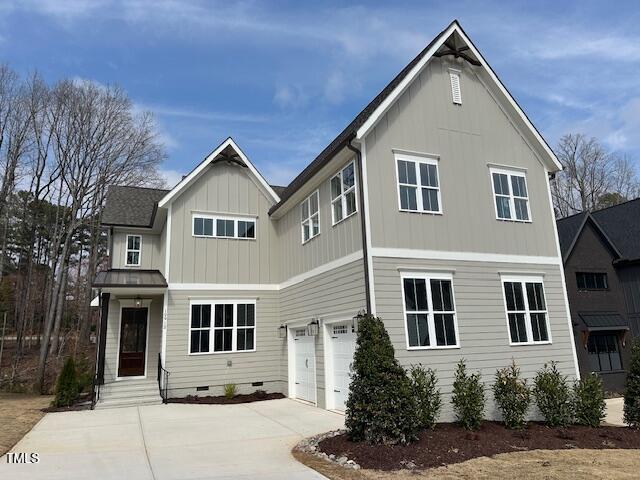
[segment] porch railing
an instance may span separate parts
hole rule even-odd
[[[98,376],[97,374],[93,376],[92,385],[91,407],[92,411],[93,410],[100,397],[100,391],[101,385],[99,381],[98,380]]]
[[[168,380],[170,373],[162,366],[162,362],[161,353],[158,353],[157,376],[158,386],[160,395],[164,404],[168,403],[167,402]]]

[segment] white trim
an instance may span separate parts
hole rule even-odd
[[[165,270],[164,274],[167,282],[169,282],[170,264],[171,238],[171,230],[172,208],[172,204],[169,204],[168,206],[166,226],[165,252]]]
[[[560,271],[562,286],[563,297],[569,332],[574,364],[576,378],[580,380],[580,373],[573,328],[566,286],[564,267],[562,262],[562,258],[557,227],[557,223],[555,220],[555,213],[553,208],[553,204],[550,186],[549,173],[547,169],[545,169],[546,184],[548,196],[548,200],[556,245],[556,249],[560,265]]]
[[[368,283],[369,289],[371,315],[376,316],[377,313],[373,264],[372,245],[371,221],[369,201],[369,195],[367,175],[366,146],[364,138],[361,142],[361,156],[363,189],[365,214],[363,219],[365,227],[367,254]]]
[[[420,259],[437,260],[490,262],[505,263],[535,264],[554,265],[562,266],[561,261],[559,257],[544,256],[536,256],[505,254],[473,252],[459,252],[453,251],[431,250],[392,248],[377,247],[372,249],[372,255],[378,257]]]
[[[548,163],[557,171],[562,170],[562,166],[553,152],[540,135],[528,118],[509,93],[482,56],[455,20],[440,36],[439,40],[435,42],[415,66],[374,111],[357,131],[356,138],[361,140],[375,126],[393,104],[419,74],[437,51],[453,33],[457,32],[484,68],[493,82],[527,128],[547,156]]]
[[[234,214],[230,215],[226,214],[216,214],[192,212],[191,219],[191,236],[197,238],[210,238],[222,240],[226,239],[248,241],[255,241],[257,238],[257,217],[239,214],[239,215]],[[195,233],[195,219],[208,219],[212,220],[212,235],[198,234]],[[233,221],[234,236],[226,236],[218,235],[217,228],[217,220]],[[253,223],[254,229],[254,237],[239,237],[239,222]]]
[[[301,215],[300,226],[301,224],[301,239],[303,245],[307,243],[316,237],[320,235],[321,231],[320,214],[320,200],[319,189],[317,189],[299,203],[299,207]],[[311,198],[315,195],[317,198],[317,211],[314,213],[311,212]],[[313,234],[313,218],[317,216],[318,228],[318,233]],[[305,240],[304,235],[304,224],[308,222],[309,226],[309,238]],[[306,218],[302,218],[302,210],[305,203],[307,203],[308,214]]]
[[[443,267],[443,268],[422,267],[418,267],[411,265],[404,266],[400,265],[396,268],[400,272],[428,272],[443,273],[447,273],[451,275],[455,274],[456,268]]]
[[[143,379],[147,378],[148,366],[149,337],[150,323],[150,310],[151,300],[147,299],[141,300],[141,308],[147,309],[146,330],[145,359],[145,368],[144,375],[140,376],[119,376],[119,363],[120,347],[122,318],[122,312],[123,308],[139,308],[135,306],[135,299],[118,299],[119,303],[119,312],[116,357],[116,372],[115,381],[121,381]]]
[[[169,192],[158,202],[158,207],[161,208],[165,207],[173,201],[181,192],[185,188],[193,181],[198,178],[203,171],[208,167],[211,160],[212,160],[228,146],[231,146],[241,158],[251,172],[261,185],[268,193],[272,198],[275,203],[279,202],[280,198],[262,176],[230,136],[223,142],[212,152],[189,174],[185,177]]]
[[[129,267],[138,267],[142,264],[141,260],[142,250],[142,238],[143,238],[142,234],[127,234],[125,241],[125,259],[124,266]],[[139,249],[129,249],[129,245],[128,241],[130,237],[139,237]],[[128,263],[128,252],[138,253],[138,263]]]
[[[461,69],[449,68],[448,69],[450,80],[452,100],[452,103],[456,105],[462,105],[462,95],[461,91],[462,87],[461,84]],[[454,81],[455,78],[457,81],[457,98],[456,95]]]
[[[509,167],[500,168],[489,166],[489,171],[492,190],[492,199],[496,216],[496,220],[509,222],[524,223],[532,223],[532,217],[530,203],[529,188],[527,183],[526,172],[521,169]],[[507,184],[509,191],[509,195],[496,193],[495,188],[494,174],[507,176]],[[499,217],[498,210],[496,199],[498,197],[508,197],[509,200],[510,218]],[[513,191],[513,186],[512,177],[518,177],[523,178],[527,195],[526,197],[516,196]],[[516,214],[515,201],[516,198],[522,200],[526,200],[528,220],[518,219]]]
[[[486,165],[490,168],[494,168],[497,170],[510,170],[519,171],[526,174],[528,172],[528,168],[503,164],[499,164],[490,162],[487,162]]]
[[[398,208],[400,212],[443,215],[441,192],[439,170],[439,156],[418,154],[407,154],[392,150],[394,153],[394,167],[396,178]],[[398,169],[398,161],[403,161],[409,163],[413,163],[416,181],[416,185],[405,183],[401,184]],[[437,187],[422,185],[421,171],[419,164],[432,165],[436,167],[436,175]],[[411,188],[415,188],[416,202],[416,210],[412,210],[407,208],[402,208],[401,193],[401,186],[406,186]],[[438,205],[438,210],[424,210],[422,191],[423,189],[436,190]]]
[[[302,282],[320,274],[325,273],[363,258],[363,253],[361,249],[357,251],[319,266],[311,270],[292,277],[285,281],[279,284],[279,289],[284,289],[296,284]]]
[[[461,341],[458,326],[458,318],[456,306],[454,282],[452,273],[436,271],[413,270],[415,271],[402,271],[400,274],[400,281],[401,299],[403,310],[403,322],[405,335],[406,347],[407,351],[424,350],[436,350],[457,349],[461,349]],[[429,333],[429,346],[411,346],[409,343],[409,338],[407,322],[407,314],[404,287],[404,281],[406,278],[415,279],[425,279],[425,284],[428,310],[419,312],[427,315],[427,322]],[[454,328],[456,339],[456,345],[437,345],[437,338],[435,326],[435,321],[431,288],[431,280],[445,280],[451,282],[451,292],[453,307],[453,311],[439,311],[438,313],[444,312],[448,314],[453,314]]]
[[[257,298],[247,299],[206,299],[190,299],[187,330],[187,356],[195,356],[246,353],[257,352],[258,307],[257,309]],[[191,333],[192,329],[191,325],[192,305],[211,305],[210,315],[209,340],[209,351],[205,352],[191,352]],[[215,305],[233,305],[233,321],[231,329],[232,333],[231,346],[232,350],[214,351],[214,335],[216,328],[214,325],[215,317]],[[237,350],[237,334],[238,328],[247,328],[245,327],[238,327],[237,323],[238,317],[238,306],[241,304],[246,305],[250,304],[254,306],[254,321],[253,330],[254,334],[253,345],[253,349]],[[208,328],[199,328],[196,330],[204,330]],[[221,326],[217,329],[223,329]],[[230,327],[224,327],[226,330]]]
[[[329,178],[329,194],[332,222],[332,226],[335,226],[358,213],[358,188],[357,176],[358,174],[355,160],[352,159],[339,169],[338,172],[333,175]],[[353,176],[354,182],[353,186],[344,191],[343,173],[349,166],[353,166]],[[339,176],[341,193],[337,197],[333,198],[332,188],[331,184],[333,179]],[[347,215],[347,205],[346,194],[352,192],[354,195],[354,211]],[[340,201],[343,217],[336,221],[333,205],[335,201]]]

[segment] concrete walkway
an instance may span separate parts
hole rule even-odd
[[[325,478],[299,463],[291,456],[290,449],[301,439],[318,433],[344,427],[344,416],[288,399],[229,406],[176,404],[48,414],[10,451],[15,452],[39,453],[40,461],[36,464],[10,465],[5,457],[0,458],[0,479],[139,479],[163,480],[168,479],[317,479]]]

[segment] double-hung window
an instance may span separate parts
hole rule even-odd
[[[442,213],[438,171],[438,159],[411,155],[395,154],[397,169],[399,203],[401,211],[436,213]]]
[[[255,301],[199,301],[191,303],[191,310],[189,338],[190,340],[189,353],[194,354],[227,352],[255,351],[256,307]]]
[[[317,190],[313,193],[302,202],[300,207],[301,215],[301,221],[302,243],[305,243],[316,236],[320,234],[319,213],[319,193]]]
[[[402,277],[407,343],[408,349],[441,348],[454,348],[459,346],[458,339],[457,324],[451,275],[443,274],[406,273]]]
[[[524,171],[511,170],[507,170],[499,168],[490,168],[494,195],[494,200],[497,218],[501,220],[507,220],[523,222],[531,222],[531,217],[527,185]]]
[[[510,339],[511,344],[529,344],[550,342],[548,318],[544,288],[541,278],[503,277],[502,280],[507,314]]]
[[[141,262],[141,235],[126,235],[126,251],[125,266],[140,266]]]
[[[243,239],[256,239],[256,218],[251,218],[233,217],[198,214],[194,214],[193,219],[192,232],[193,236],[200,237],[232,238]]]
[[[351,162],[331,178],[330,182],[332,217],[333,225],[334,225],[357,212],[356,194],[355,163]]]

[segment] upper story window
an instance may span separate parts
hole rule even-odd
[[[224,352],[255,351],[256,306],[255,301],[199,301],[191,304],[191,312],[189,328],[189,354],[197,354]]]
[[[256,219],[238,218],[223,216],[224,217],[209,215],[195,214],[193,216],[192,235],[198,237],[236,238],[241,239],[256,239]]]
[[[529,344],[550,342],[547,310],[543,284],[541,278],[512,277],[502,279],[508,320],[509,331],[511,344]]]
[[[301,215],[302,244],[320,234],[319,211],[319,193],[317,190],[313,193],[300,204]]]
[[[531,220],[528,192],[525,173],[520,171],[491,168],[491,173],[495,202],[496,215],[498,219],[525,222],[530,222]]]
[[[333,225],[334,225],[357,212],[355,188],[356,190],[355,171],[355,163],[351,162],[333,177],[331,178],[330,183],[332,210],[332,217]]]
[[[597,272],[577,272],[576,275],[577,286],[579,290],[604,290],[608,289],[607,273]]]
[[[452,283],[452,276],[444,274],[411,274],[402,277],[403,286],[407,343],[408,349],[441,348],[451,348],[458,347],[458,340],[456,316]]]
[[[461,89],[460,78],[460,71],[453,69],[449,69],[450,83],[451,85],[452,101],[454,104],[461,105],[462,103]]]
[[[126,240],[126,253],[125,266],[140,266],[141,262],[141,235],[127,235]]]
[[[436,213],[442,213],[438,171],[438,163],[437,159],[428,158],[411,155],[395,154],[397,168],[399,203],[401,211]]]

